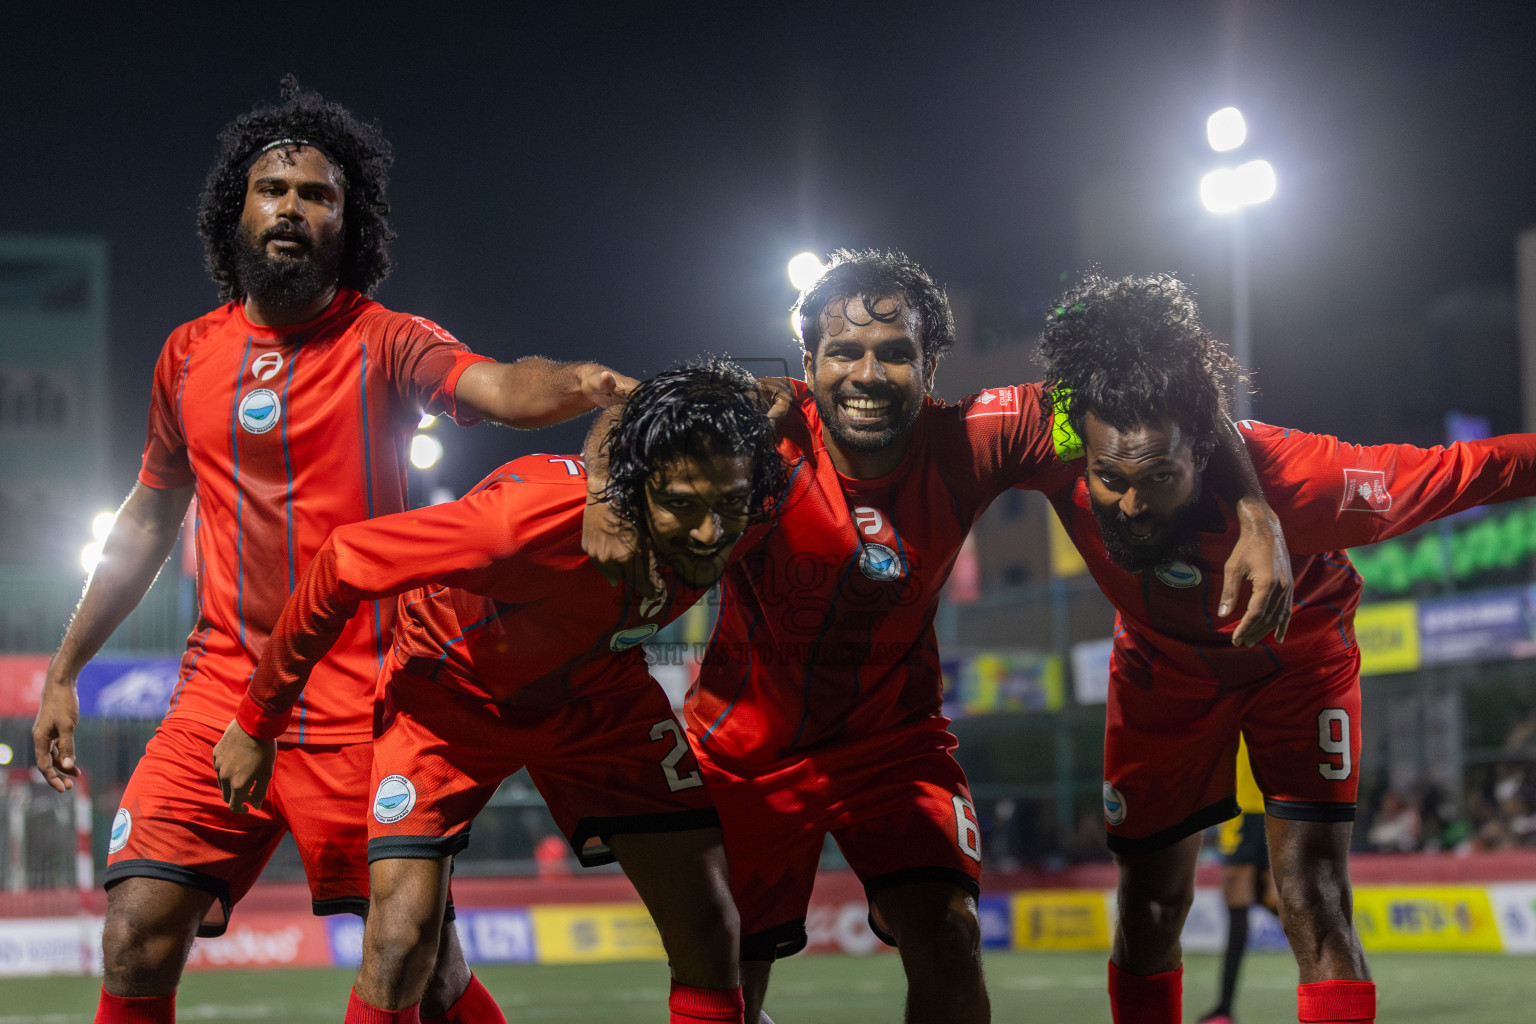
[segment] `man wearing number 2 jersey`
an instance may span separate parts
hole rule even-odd
[[[758,1024],[772,962],[806,945],[805,913],[826,834],[832,834],[865,886],[877,935],[899,949],[908,980],[907,1021],[968,1024],[989,1019],[975,906],[982,853],[975,813],[941,706],[941,678],[933,622],[940,592],[969,529],[996,495],[1017,484],[1043,489],[1069,484],[1076,472],[1055,457],[1038,385],[996,387],[949,406],[926,397],[940,356],[953,340],[953,321],[943,292],[923,270],[899,254],[841,252],[797,305],[805,346],[806,381],[779,427],[781,452],[792,465],[793,481],[781,512],[724,576],[719,621],[686,712],[691,738],[722,818],[734,895],[742,917],[742,970],[748,1022]]]
[[[1189,906],[1202,829],[1237,815],[1235,761],[1242,733],[1265,805],[1279,911],[1299,966],[1298,1012],[1301,1022],[1373,1021],[1376,995],[1352,921],[1347,859],[1358,782],[1360,657],[1352,626],[1363,585],[1343,549],[1385,539],[1471,506],[1536,495],[1536,435],[1514,435],[1429,450],[1405,445],[1362,446],[1249,421],[1238,425],[1268,499],[1284,525],[1295,581],[1295,608],[1286,642],[1234,648],[1217,617],[1210,573],[1227,558],[1238,532],[1231,510],[1204,486],[1201,473],[1234,364],[1202,326],[1187,287],[1168,276],[1109,280],[1095,275],[1057,301],[1039,347],[1043,366],[1056,391],[1054,432],[1062,458],[1082,458],[1080,476],[1047,495],[1100,587],[1117,609],[1106,726],[1104,801],[1109,838],[1120,872],[1117,931],[1108,975],[1116,1024],[1177,1024],[1181,1019],[1180,929]]]

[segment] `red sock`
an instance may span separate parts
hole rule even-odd
[[[1176,970],[1143,977],[1125,973],[1111,961],[1109,965],[1109,980],[1108,989],[1114,1024],[1182,1024],[1182,963]]]
[[[388,1010],[375,1007],[362,1000],[356,993],[355,988],[351,992],[345,1018],[343,1024],[420,1024],[419,1003],[399,1010]]]
[[[175,1024],[174,993],[162,996],[132,997],[120,997],[109,994],[103,986],[95,1019],[95,1024]]]
[[[442,1015],[421,1018],[421,1024],[508,1024],[499,1006],[477,977],[472,974],[469,985],[454,1005]]]
[[[1298,1020],[1307,1024],[1373,1024],[1376,1014],[1376,990],[1373,982],[1357,980],[1328,980],[1298,985]]]
[[[744,1000],[740,987],[729,989],[709,989],[687,986],[673,980],[669,1001],[670,1017],[669,1024],[688,1024],[692,1022],[723,1022],[727,1024],[744,1024]]]

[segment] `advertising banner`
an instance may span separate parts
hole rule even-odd
[[[1110,944],[1109,892],[1101,890],[1064,890],[1022,891],[1014,894],[1012,904],[1014,948],[1022,950],[1089,950],[1108,949]]]
[[[193,970],[208,969],[327,966],[332,965],[332,949],[325,919],[300,913],[246,912],[235,911],[225,936],[195,940],[186,968]]]
[[[1411,601],[1361,605],[1355,615],[1355,632],[1362,659],[1361,675],[1376,675],[1413,671],[1420,666],[1420,645],[1416,603]]]
[[[1368,951],[1424,951],[1499,952],[1502,948],[1499,931],[1487,889],[1483,887],[1384,887],[1362,886],[1354,890],[1355,924],[1363,946]]]
[[[644,906],[638,903],[617,904],[551,905],[530,907],[538,959],[541,963],[569,963],[630,960],[665,960],[666,955],[656,928]]]
[[[1522,658],[1536,656],[1536,635],[1532,628],[1532,587],[1520,587],[1486,591],[1472,594],[1421,600],[1419,604],[1419,627],[1422,664],[1435,665],[1469,661]]]
[[[1493,905],[1496,922],[1505,953],[1536,954],[1536,883],[1520,884],[1495,884],[1487,887],[1490,900]]]

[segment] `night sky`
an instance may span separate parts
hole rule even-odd
[[[186,5],[155,15],[152,6],[59,4],[0,15],[8,43],[0,74],[0,231],[104,236],[110,243],[114,494],[126,492],[136,468],[154,358],[168,331],[214,306],[217,293],[203,273],[192,213],[222,124],[258,101],[275,101],[283,72],[383,124],[397,151],[392,191],[396,270],[378,294],[387,305],[436,319],[476,350],[507,360],[528,353],[603,360],[638,377],[700,350],[789,358],[787,258],[842,245],[903,248],[975,308],[974,330],[995,341],[1030,338],[1068,275],[1097,261],[1112,274],[1173,270],[1195,282],[1217,334],[1229,331],[1227,225],[1198,205],[1198,177],[1223,161],[1204,142],[1205,115],[1229,102],[1245,110],[1251,134],[1241,156],[1269,158],[1280,177],[1277,197],[1249,214],[1259,418],[1367,441],[1438,442],[1447,407],[1490,415],[1499,431],[1519,428],[1512,282],[1515,235],[1536,220],[1536,3],[1212,3],[778,4],[633,3],[470,6],[369,3],[345,18],[317,5]],[[570,450],[580,434],[452,433],[444,478],[460,490],[501,460],[533,450]]]

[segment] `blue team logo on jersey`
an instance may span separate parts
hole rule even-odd
[[[658,632],[659,627],[655,624],[648,624],[619,631],[611,636],[609,645],[611,650],[617,652],[624,652],[632,649],[642,644]]]
[[[1107,779],[1103,784],[1103,802],[1106,821],[1113,826],[1118,826],[1124,822],[1127,816],[1127,807],[1124,797]]]
[[[110,832],[109,854],[115,854],[125,847],[132,831],[132,821],[131,816],[125,808],[120,808],[115,815]]]
[[[402,819],[410,813],[416,803],[417,795],[413,785],[409,779],[396,773],[380,781],[373,804],[373,814],[376,820],[383,824],[391,824]]]
[[[1155,567],[1153,571],[1158,580],[1168,586],[1180,589],[1186,589],[1199,585],[1204,577],[1197,567],[1181,560],[1171,560]]]
[[[865,543],[860,553],[858,564],[861,573],[872,580],[881,581],[890,581],[898,579],[903,575],[904,568],[898,553],[884,544],[872,543]]]
[[[270,389],[262,388],[247,393],[238,404],[237,416],[242,428],[248,432],[255,434],[261,434],[269,431],[277,424],[281,416],[281,407],[278,395]]]

